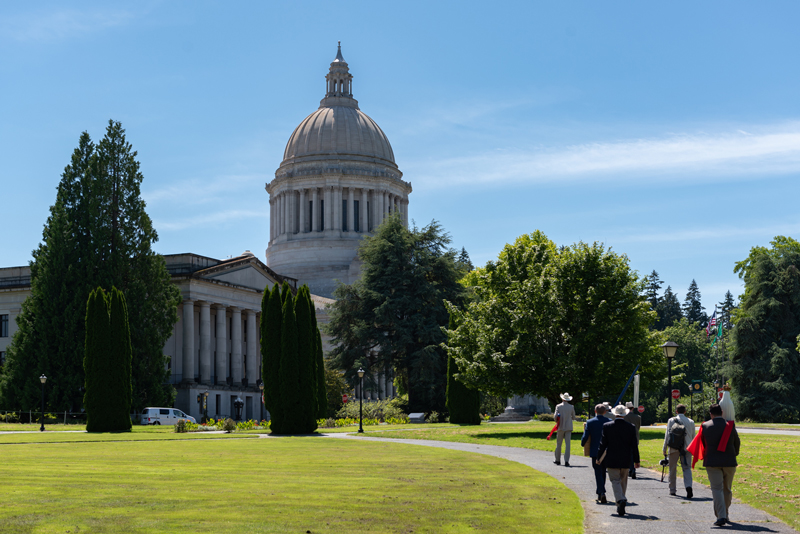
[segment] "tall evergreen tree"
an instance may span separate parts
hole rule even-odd
[[[657,330],[662,330],[680,321],[683,317],[682,309],[675,293],[671,290],[671,286],[667,286],[663,295],[658,304],[658,319],[655,328]]]
[[[334,366],[344,371],[352,384],[356,381],[355,372],[362,364],[369,375],[390,368],[394,370],[398,390],[409,392],[409,410],[416,412],[445,411],[446,357],[440,344],[446,339],[441,327],[446,326],[449,317],[443,300],[460,303],[465,290],[457,281],[461,276],[456,266],[454,250],[446,248],[450,240],[436,221],[421,229],[407,229],[395,213],[383,221],[373,236],[363,239],[358,256],[363,261],[362,278],[351,285],[340,285],[334,293],[337,300],[332,308],[328,331],[334,339],[335,349],[330,353]]]
[[[653,270],[650,275],[646,276],[644,281],[645,283],[645,294],[647,299],[650,304],[651,310],[658,311],[660,302],[659,291],[663,284],[659,277],[657,271]]]
[[[261,339],[262,367],[262,380],[264,384],[264,401],[266,409],[270,412],[272,429],[276,424],[280,427],[280,422],[276,422],[276,417],[280,416],[277,409],[277,400],[279,396],[281,350],[282,308],[281,286],[274,284],[271,291],[265,289],[262,302]]]
[[[725,294],[723,301],[719,303],[720,310],[719,317],[719,322],[724,329],[728,330],[733,327],[732,318],[732,311],[737,307],[733,296],[729,290]]]
[[[137,410],[148,405],[172,405],[175,391],[168,383],[167,358],[162,351],[176,321],[180,292],[171,282],[163,258],[151,250],[157,236],[140,195],[142,178],[135,152],[127,141],[120,123],[110,121],[104,137],[96,147],[87,133],[83,133],[57,188],[57,195],[44,229],[42,242],[34,252],[31,264],[31,296],[25,301],[0,379],[0,405],[22,408],[38,405],[40,392],[36,379],[42,372],[52,379],[52,388],[47,401],[48,409],[78,411],[83,399],[84,370],[85,314],[89,293],[98,286],[108,289],[115,286],[126,294],[132,344],[133,405]]]
[[[280,400],[276,407],[276,412],[280,413],[280,424],[278,428],[272,427],[272,432],[280,434],[289,434],[298,432],[297,427],[302,424],[304,414],[299,393],[302,370],[300,359],[298,341],[298,331],[294,303],[294,298],[291,291],[285,282],[283,292],[285,296],[282,309],[281,338],[281,359],[279,369],[279,382]]]
[[[317,397],[316,349],[316,336],[313,336],[311,315],[313,306],[311,301],[309,288],[304,284],[298,292],[295,302],[295,313],[297,328],[298,360],[299,366],[298,386],[296,393],[300,409],[300,420],[296,426],[300,433],[310,433],[316,429],[316,422],[319,405]]]
[[[448,354],[448,367],[446,396],[446,400],[449,416],[450,423],[475,425],[480,424],[481,420],[480,413],[480,393],[478,390],[469,388],[455,378],[455,375],[459,372],[458,367],[452,356]],[[455,330],[455,319],[451,314],[448,330]]]
[[[456,260],[456,265],[459,271],[465,274],[473,270],[474,270],[474,266],[470,259],[469,255],[463,246]]]
[[[87,301],[84,368],[86,380],[84,400],[87,416],[87,431],[92,432],[126,431],[131,429],[130,411],[131,407],[131,347],[124,295],[114,287],[107,293],[99,286],[90,295]]]
[[[730,364],[727,369],[734,392],[733,398],[737,408],[737,418],[768,422],[796,422],[800,416],[800,353],[798,353],[797,340],[800,333],[800,242],[788,237],[778,236],[771,242],[772,248],[753,247],[747,259],[737,263],[735,270],[744,281],[745,291],[734,319],[735,327],[732,331],[733,351]]]
[[[683,306],[683,314],[691,324],[698,323],[701,328],[706,328],[708,321],[708,317],[701,303],[701,295],[699,289],[695,280],[693,279],[690,285],[685,298]]]

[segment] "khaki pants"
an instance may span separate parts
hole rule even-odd
[[[712,492],[713,502],[715,515],[718,519],[723,518],[728,519],[728,510],[731,504],[732,496],[732,483],[737,468],[735,467],[706,467],[707,474]]]
[[[564,459],[565,462],[568,463],[570,458],[571,434],[572,431],[567,431],[557,430],[557,443],[555,451],[555,460],[560,463],[561,454],[562,440],[566,440],[565,446]]]
[[[680,462],[685,488],[692,488],[692,472],[691,468],[692,454],[686,451],[682,458],[680,452],[676,449],[669,448],[669,486],[670,492],[676,492],[677,466],[680,460]]]
[[[629,468],[625,467],[626,468],[607,468],[608,477],[611,483],[615,502],[626,501],[626,494]]]

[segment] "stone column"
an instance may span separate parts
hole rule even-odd
[[[216,362],[215,375],[217,384],[225,384],[228,370],[227,330],[226,308],[220,305],[216,311]]]
[[[200,304],[200,350],[199,357],[200,379],[203,384],[210,384],[211,380],[211,336],[210,303],[203,300]]]
[[[254,310],[246,310],[247,331],[246,348],[246,377],[248,380],[248,385],[255,385],[258,377],[257,366],[257,356],[259,352],[257,345],[257,325],[256,316],[257,312]]]
[[[194,382],[195,375],[194,372],[194,301],[186,299],[183,303],[183,340],[182,363],[182,382]]]
[[[319,227],[319,214],[320,210],[319,205],[319,197],[318,188],[314,187],[312,191],[312,202],[311,225],[311,229],[310,231],[314,232],[318,231]]]
[[[403,221],[405,226],[408,227],[409,221],[408,214],[408,210],[409,202],[407,198],[403,198]]]
[[[275,221],[274,214],[275,210],[274,205],[274,199],[270,197],[269,201],[270,213],[270,218],[269,222],[270,230],[269,237],[270,243],[274,238],[274,219]]]
[[[389,209],[389,194],[387,191],[383,191],[382,194],[383,209],[382,212],[383,214],[382,219],[386,219]]]
[[[355,189],[351,187],[348,190],[348,198],[347,221],[348,225],[347,227],[349,232],[355,232]]]
[[[299,224],[298,233],[305,233],[307,225],[306,222],[306,210],[307,206],[306,197],[306,191],[304,188],[299,191],[300,198],[299,203]]]
[[[326,186],[324,192],[324,209],[323,220],[324,230],[327,231],[332,229],[332,186]]]
[[[231,374],[234,386],[241,385],[242,373],[242,333],[241,308],[233,307],[231,309],[232,314],[231,339]]]
[[[367,211],[368,199],[367,190],[362,188],[361,192],[360,213],[360,232],[364,233],[368,233],[368,226]]]

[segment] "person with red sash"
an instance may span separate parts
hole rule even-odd
[[[712,493],[715,516],[714,526],[722,526],[729,522],[729,510],[732,498],[732,484],[738,463],[736,459],[740,449],[740,440],[733,421],[726,421],[723,417],[722,409],[719,404],[714,404],[709,407],[711,419],[702,424],[698,433],[687,450],[692,453],[695,459],[693,465],[697,460],[702,459],[707,472]]]

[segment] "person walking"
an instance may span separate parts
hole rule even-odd
[[[695,435],[695,422],[685,415],[686,405],[678,404],[676,408],[676,416],[668,420],[663,447],[663,454],[668,457],[669,465],[669,489],[670,495],[677,495],[677,466],[680,461],[687,499],[693,499],[691,462],[693,456],[687,450]]]
[[[719,404],[714,404],[708,409],[712,419],[703,423],[698,436],[702,444],[703,465],[706,469],[712,494],[715,515],[717,519],[713,525],[721,526],[729,522],[729,510],[732,498],[732,485],[738,463],[736,459],[740,450],[740,440],[733,421],[726,421],[723,417],[723,411]]]
[[[581,440],[581,445],[585,446],[589,441],[591,463],[594,471],[596,485],[597,501],[603,504],[607,503],[605,486],[606,478],[606,467],[597,462],[599,448],[602,435],[603,425],[611,420],[605,416],[606,412],[606,406],[602,404],[598,404],[595,408],[595,416],[587,421]]]
[[[637,446],[639,442],[639,433],[641,425],[641,418],[632,402],[627,402],[626,405],[627,413],[624,418],[628,422],[634,425],[636,433]],[[632,457],[629,468],[629,477],[636,480],[636,471]]]
[[[626,491],[627,487],[628,472],[631,456],[634,460],[634,466],[638,469],[640,460],[638,445],[636,439],[635,427],[624,419],[626,408],[620,404],[611,409],[615,419],[603,425],[597,462],[605,465],[611,483],[617,508],[618,516],[624,516],[627,503]]]
[[[558,423],[557,436],[557,442],[555,452],[555,464],[560,466],[562,441],[566,439],[564,457],[564,462],[565,466],[569,467],[571,440],[571,434],[573,430],[573,420],[577,420],[574,408],[569,402],[573,399],[567,392],[559,395],[563,402],[557,405],[554,413],[554,417]]]

